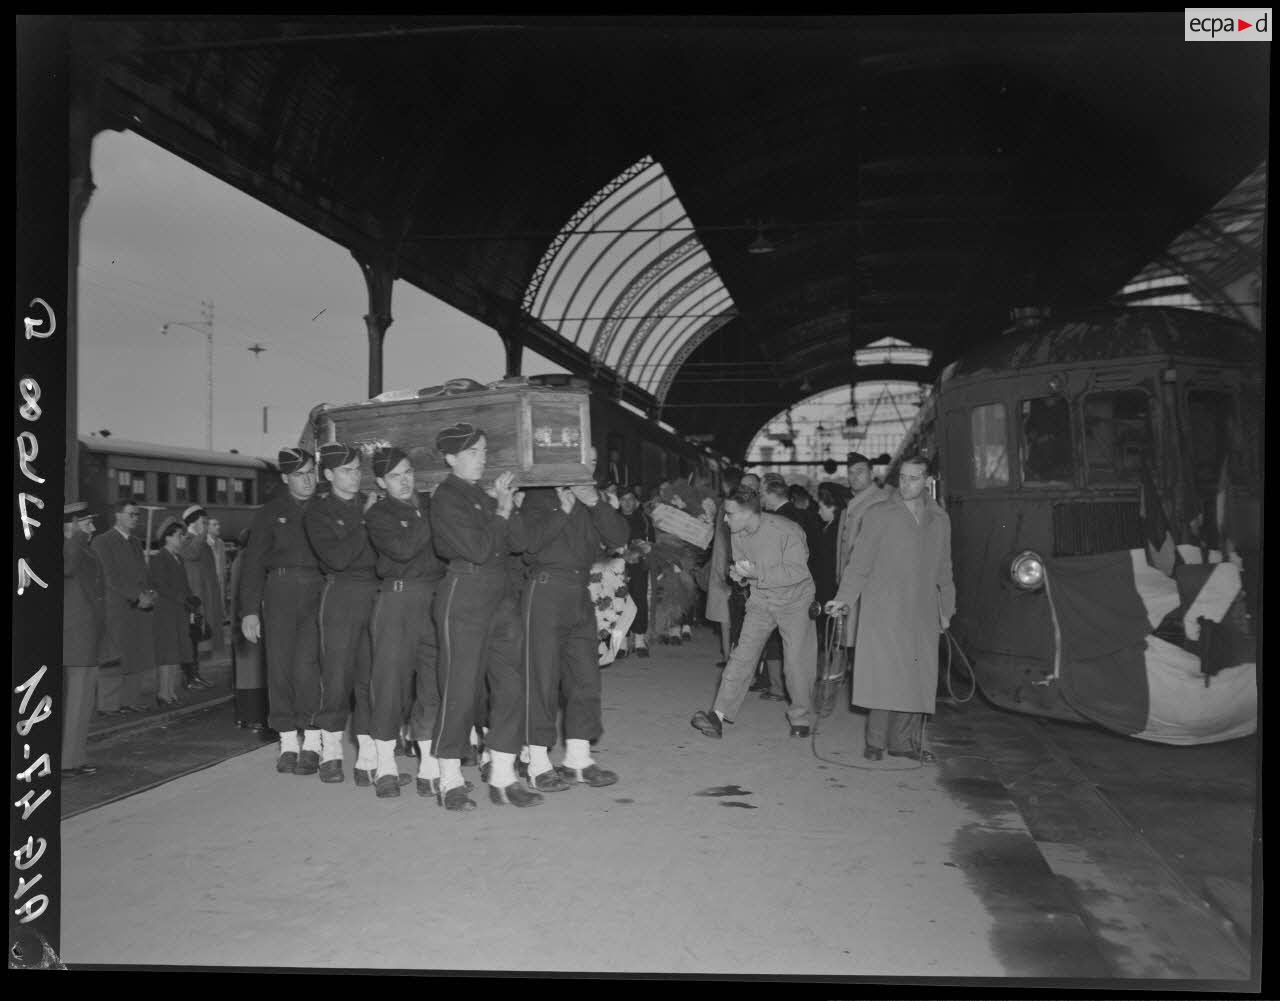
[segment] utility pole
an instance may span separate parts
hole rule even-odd
[[[206,432],[206,449],[213,452],[213,421],[214,407],[213,384],[213,353],[214,307],[212,300],[201,300],[201,319],[197,321],[171,321],[162,325],[161,334],[167,334],[169,327],[184,327],[203,334],[206,338],[207,413]]]

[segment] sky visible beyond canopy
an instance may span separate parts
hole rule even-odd
[[[273,457],[281,445],[294,443],[315,404],[353,402],[367,397],[367,292],[358,264],[347,250],[132,133],[102,132],[94,141],[92,166],[95,189],[82,223],[79,298],[80,359],[78,431],[85,434],[105,428],[115,437],[196,448],[205,447],[207,403],[206,339],[200,326],[202,299],[214,302],[214,449]],[[396,282],[392,299],[393,322],[384,341],[384,389],[416,389],[461,376],[487,382],[503,376],[503,344],[494,330],[403,281]],[[524,373],[565,371],[526,348]],[[268,433],[263,434],[263,406],[268,406]],[[248,349],[256,343],[267,349],[256,356]]]

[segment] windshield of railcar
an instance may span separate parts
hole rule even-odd
[[[1139,388],[1119,391],[1091,393],[1083,400],[1084,448],[1087,480],[1090,484],[1140,482],[1144,461],[1149,465],[1154,462],[1150,425],[1150,396]]]
[[[1020,425],[1020,458],[1023,485],[1072,485],[1074,481],[1074,466],[1072,457],[1070,409],[1066,399],[1055,395],[1021,400],[1019,409]]]

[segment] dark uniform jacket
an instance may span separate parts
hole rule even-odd
[[[458,560],[495,572],[506,572],[507,554],[511,549],[508,520],[497,516],[497,502],[476,484],[470,484],[451,473],[432,494],[429,517],[436,552],[443,559],[450,562]]]
[[[236,561],[241,566],[237,610],[240,616],[259,615],[267,572],[283,568],[318,570],[318,561],[307,540],[303,526],[303,514],[311,501],[298,502],[286,490],[277,494],[264,504],[255,515],[250,531],[248,544]]]
[[[64,599],[63,663],[68,666],[91,666],[99,663],[105,622],[104,589],[102,567],[85,534],[76,530],[69,539],[64,539],[63,551]]]
[[[145,626],[140,620],[141,616],[153,613],[135,610],[141,593],[150,589],[147,565],[141,541],[134,536],[125,537],[114,527],[94,538],[91,544],[93,550],[98,556],[104,572],[106,617],[111,639],[121,656],[123,673],[139,673],[155,666],[153,643],[149,619]]]
[[[522,508],[512,515],[511,529],[513,548],[525,552],[527,561],[537,568],[545,570],[587,570],[602,556],[602,550],[625,546],[630,539],[630,529],[625,518],[602,499],[590,508],[578,500],[566,516],[556,499],[554,508],[550,508],[545,499],[529,500],[528,495]]]
[[[374,504],[365,514],[365,523],[369,538],[377,554],[376,565],[377,576],[382,579],[407,579],[431,581],[441,579],[446,568],[434,551],[429,514],[414,504],[400,501],[389,496]],[[429,507],[429,498],[419,497],[424,506]]]
[[[364,496],[358,492],[351,500],[345,502],[332,493],[313,499],[307,506],[303,519],[306,535],[324,571],[332,575],[340,575],[349,580],[374,580],[377,555],[371,546],[364,522]]]

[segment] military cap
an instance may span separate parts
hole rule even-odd
[[[282,473],[287,474],[295,473],[315,460],[311,453],[301,448],[295,447],[279,449],[277,463]]]
[[[372,454],[372,467],[375,477],[384,477],[389,471],[393,470],[403,461],[408,459],[408,455],[401,449],[395,446],[378,447]]]
[[[444,454],[456,454],[473,446],[485,435],[484,431],[467,422],[460,422],[452,426],[445,428],[438,433],[436,440],[437,449]]]
[[[347,465],[359,458],[359,452],[349,445],[341,442],[332,442],[320,446],[318,453],[320,466],[325,469],[332,469]]]
[[[85,518],[94,517],[88,511],[88,504],[84,501],[77,501],[64,504],[63,515],[63,520],[64,524],[70,524]]]

